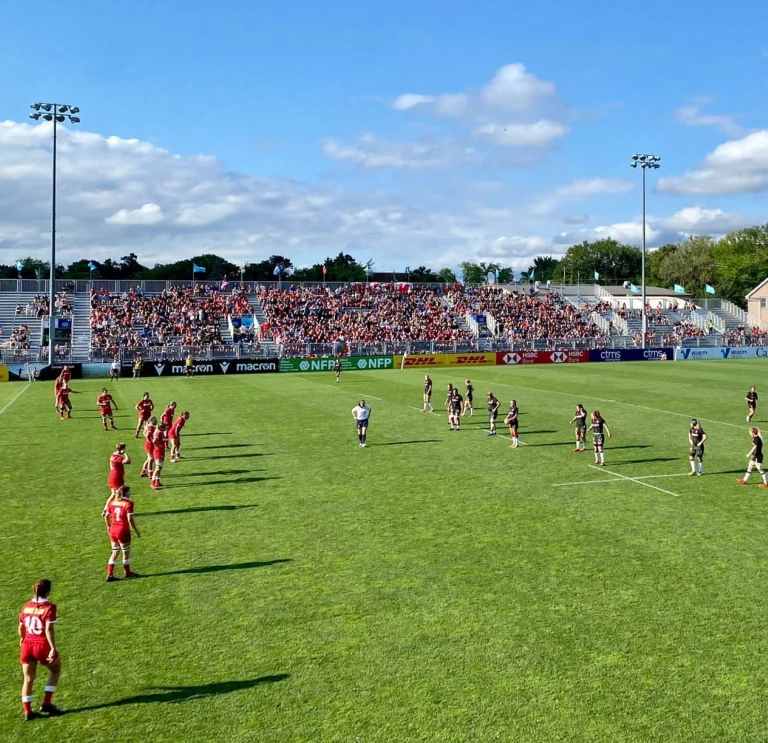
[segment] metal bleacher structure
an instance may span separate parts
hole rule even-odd
[[[235,342],[235,330],[231,318],[220,318],[220,331],[225,343],[206,346],[158,346],[139,350],[123,348],[119,354],[126,361],[139,353],[146,359],[179,358],[189,352],[197,359],[229,357],[272,357],[286,355],[322,356],[343,353],[357,354],[420,353],[440,351],[489,351],[528,348],[547,349],[547,342],[537,341],[521,346],[512,342],[501,332],[497,332],[495,317],[469,312],[456,315],[456,323],[474,337],[471,341],[439,342],[414,339],[406,343],[392,344],[380,343],[357,348],[348,344],[306,344],[288,349],[274,341],[270,332],[262,332],[269,322],[259,301],[259,289],[276,287],[275,282],[262,282],[258,285],[245,283],[251,313],[241,320],[256,329],[257,341],[252,343]],[[647,286],[647,301],[651,317],[659,306],[665,324],[649,323],[650,343],[657,346],[668,345],[676,322],[700,329],[700,335],[675,339],[674,346],[719,346],[737,343],[730,334],[744,328],[768,329],[730,302],[715,298],[701,300],[675,294],[669,290]],[[583,284],[537,285],[536,289],[542,293],[550,291],[560,295],[600,329],[600,337],[557,344],[557,349],[599,347],[630,348],[640,344],[642,322],[638,311],[620,314],[623,306],[637,308],[638,296],[622,288]],[[35,314],[17,313],[17,307],[25,308],[38,297],[48,295],[48,282],[44,280],[4,280],[0,284],[0,363],[11,364],[47,361],[48,351],[42,345],[44,325],[48,319]],[[79,362],[108,362],[112,356],[91,347],[90,292],[105,290],[117,296],[138,288],[145,296],[161,293],[172,286],[190,286],[188,281],[79,281],[58,280],[57,290],[66,294],[72,307],[71,343],[60,348],[56,360]],[[28,348],[12,348],[9,343],[12,334],[22,323],[29,326]],[[534,288],[527,284],[509,284],[495,287],[506,293],[528,293]],[[216,282],[195,282],[225,292],[239,285],[236,281],[226,291]],[[442,300],[447,312],[454,311],[447,294]],[[328,283],[327,289],[331,291],[342,285]],[[134,329],[140,334],[144,327],[136,322]],[[464,287],[469,291],[482,287]],[[444,285],[432,285],[442,290]]]

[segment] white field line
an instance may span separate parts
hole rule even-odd
[[[590,468],[604,472],[618,478],[644,486],[675,497],[680,497],[679,494],[664,489],[642,481],[636,478],[632,478],[612,471],[606,470],[600,467],[593,465],[589,465]]]
[[[512,438],[509,434],[500,433],[499,434],[498,429],[496,435],[500,437],[501,438],[507,438],[511,440]],[[490,434],[490,430],[488,429],[479,429],[481,433],[482,432],[487,433],[485,434]],[[519,440],[519,444],[524,446],[525,445],[529,445],[525,442]]]
[[[1,410],[0,408],[0,415],[2,415],[6,410],[10,408],[15,401],[29,388],[30,384],[31,383],[27,383]]]
[[[405,406],[412,410],[414,410],[418,412],[425,412],[422,408],[418,408],[414,406]],[[436,413],[438,412],[431,410],[429,411],[425,411],[429,414],[440,416],[440,413]]]
[[[610,404],[616,404],[669,415],[691,418],[695,417],[700,421],[737,428],[744,428],[741,425],[704,418],[688,414],[624,402],[616,400],[596,397],[589,395],[583,395],[572,393],[568,393],[555,390],[545,390],[519,385],[512,385],[498,382],[494,382],[493,385],[515,389],[523,389],[546,394],[554,394],[579,399],[589,399]]]
[[[620,481],[624,478],[618,477],[617,478],[609,480],[604,479],[574,482],[568,483],[561,483],[553,484],[553,487],[560,487],[574,485],[599,484]],[[677,474],[661,475],[655,475],[641,476],[633,479],[640,480],[662,478],[667,478],[684,476],[688,476],[688,473],[675,473]]]

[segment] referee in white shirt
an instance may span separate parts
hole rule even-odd
[[[352,409],[352,416],[356,421],[359,443],[359,447],[366,447],[367,430],[371,412],[371,408],[366,404],[365,400],[360,400],[357,406]]]

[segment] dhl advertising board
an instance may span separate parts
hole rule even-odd
[[[497,362],[495,353],[460,353],[458,354],[431,354],[409,355],[405,356],[399,355],[395,357],[395,367],[427,369],[438,367],[462,367],[495,366]]]

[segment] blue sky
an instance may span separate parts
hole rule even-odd
[[[645,3],[642,7],[610,3],[549,2],[524,7],[495,3],[416,2],[251,3],[235,1],[31,2],[4,1],[0,61],[8,73],[0,78],[0,127],[0,262],[46,251],[49,142],[27,119],[28,104],[39,99],[75,103],[82,109],[80,131],[62,137],[61,243],[64,257],[103,257],[132,250],[149,263],[211,249],[242,262],[280,251],[303,265],[345,249],[385,270],[407,264],[454,265],[461,259],[495,260],[522,268],[536,253],[562,253],[572,242],[610,235],[633,243],[639,238],[639,174],[627,167],[633,151],[662,155],[662,170],[650,177],[648,210],[653,244],[763,222],[763,194],[768,185],[765,85],[768,63],[765,6],[754,2]]]

